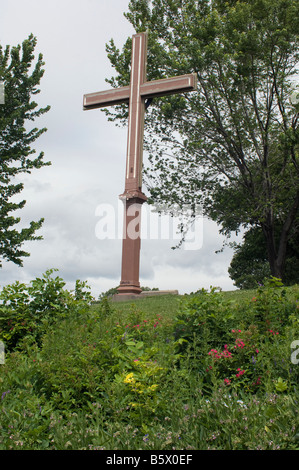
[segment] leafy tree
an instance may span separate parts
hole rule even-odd
[[[267,255],[266,242],[260,227],[254,227],[245,232],[243,244],[233,244],[235,252],[228,269],[229,274],[235,285],[242,289],[247,289],[256,288],[258,283],[263,283],[265,279],[270,277],[270,270]],[[299,261],[299,232],[293,231],[293,236],[289,237],[287,248],[285,269],[284,282],[288,286],[299,282],[299,271],[298,267]]]
[[[27,40],[23,41],[22,46],[0,48],[0,80],[5,84],[5,103],[0,105],[0,257],[16,264],[22,266],[22,258],[30,254],[20,249],[25,241],[41,239],[42,237],[33,235],[41,227],[44,218],[36,222],[32,221],[29,227],[18,231],[15,227],[20,221],[20,217],[13,217],[11,213],[24,207],[26,201],[17,202],[10,200],[22,191],[23,185],[16,177],[23,173],[31,173],[31,169],[37,169],[51,163],[43,161],[44,152],[34,157],[36,151],[30,146],[47,130],[34,128],[30,129],[26,127],[27,122],[35,119],[48,111],[51,107],[39,108],[36,102],[32,100],[32,95],[36,95],[41,91],[37,88],[44,73],[43,66],[44,64],[42,54],[39,54],[37,61],[33,65],[35,47],[37,42],[36,38],[31,34]]]
[[[148,80],[195,72],[198,78],[198,92],[155,99],[146,114],[146,126],[145,147],[149,155],[149,167],[145,172],[147,186],[151,197],[150,201],[171,207],[175,205],[180,207],[201,205],[204,214],[219,224],[221,233],[229,237],[232,232],[258,227],[263,233],[271,274],[279,279],[284,277],[287,247],[292,231],[299,230],[295,223],[299,205],[299,144],[298,111],[291,105],[289,98],[298,68],[299,2],[295,0],[210,1],[206,0],[132,0],[125,15],[137,32],[149,30]],[[118,74],[107,82],[115,87],[127,85],[129,81],[131,41],[129,38],[120,52],[112,39],[107,46],[108,57]],[[126,124],[127,110],[126,106],[120,106],[107,112],[110,119]]]

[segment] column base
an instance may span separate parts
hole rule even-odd
[[[140,287],[140,285],[134,284],[125,284],[121,283],[117,290],[118,291],[118,295],[128,295],[126,294],[133,295],[139,295],[142,291]]]
[[[179,294],[178,290],[165,290],[161,291],[143,291],[139,294],[128,293],[118,294],[118,293],[113,295],[110,299],[113,302],[119,302],[132,301],[144,299],[149,298],[156,296],[175,295],[179,295]]]
[[[124,193],[120,195],[119,194],[119,199],[123,201],[124,202],[129,201],[132,203],[142,204],[147,201],[147,197],[141,190],[133,189],[135,190],[130,189],[126,189]]]

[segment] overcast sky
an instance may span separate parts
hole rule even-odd
[[[23,247],[31,253],[21,268],[11,263],[4,262],[0,274],[0,287],[17,280],[27,283],[50,268],[59,268],[59,274],[67,283],[68,288],[72,289],[76,279],[87,280],[95,297],[104,291],[119,284],[121,264],[121,244],[122,206],[117,197],[124,189],[127,130],[114,126],[100,110],[82,111],[83,94],[108,89],[109,85],[104,81],[114,73],[105,51],[105,45],[112,37],[120,49],[125,40],[135,32],[123,15],[130,0],[15,0],[2,2],[0,21],[0,42],[2,46],[20,44],[32,33],[38,38],[36,53],[42,52],[45,63],[45,73],[40,85],[41,91],[37,98],[40,106],[50,105],[52,109],[33,124],[38,127],[47,127],[48,131],[35,144],[36,152],[45,151],[45,161],[51,160],[52,166],[43,168],[21,178],[26,186],[20,196],[28,202],[19,214],[22,218],[21,226],[28,226],[30,221],[45,218],[44,226],[39,232],[44,240],[26,243]],[[181,294],[188,293],[204,287],[219,286],[224,290],[234,289],[233,282],[229,277],[227,271],[233,252],[227,248],[220,254],[214,253],[222,247],[223,237],[219,235],[217,225],[206,219],[198,221],[196,236],[191,234],[189,245],[173,251],[175,232],[168,218],[164,218],[162,234],[156,231],[157,217],[151,216],[149,207],[143,205],[143,215],[145,219],[141,255],[140,278],[141,285],[163,289],[178,289]],[[103,239],[106,231],[110,239]],[[105,229],[105,221],[109,222]]]

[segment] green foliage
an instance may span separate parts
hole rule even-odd
[[[4,50],[0,44],[0,80],[4,82],[5,90],[5,103],[0,105],[0,257],[22,266],[22,258],[30,254],[20,249],[25,241],[41,239],[33,234],[42,226],[43,218],[36,222],[31,222],[29,228],[24,228],[19,231],[13,227],[20,222],[20,217],[14,218],[10,213],[24,207],[26,201],[16,202],[11,202],[10,199],[21,192],[23,188],[23,184],[14,180],[15,177],[23,173],[29,173],[34,169],[38,169],[51,163],[43,161],[43,151],[36,157],[32,157],[36,152],[31,146],[47,129],[28,128],[28,121],[32,121],[50,110],[49,106],[38,109],[38,104],[31,98],[41,91],[37,88],[44,73],[43,67],[44,63],[41,53],[34,65],[34,51],[37,41],[32,34],[22,44],[12,48],[7,46]]]
[[[256,295],[247,306],[243,305],[241,310],[239,304],[234,303],[212,289],[210,293],[204,290],[198,292],[195,296],[183,303],[183,308],[176,318],[175,331],[178,350],[183,357],[187,355],[192,357],[192,367],[200,373],[206,390],[215,386],[215,382],[221,380],[228,388],[245,390],[254,393],[259,389],[268,389],[271,378],[270,368],[273,374],[272,381],[276,374],[282,374],[294,386],[298,379],[298,371],[287,366],[289,362],[289,349],[285,344],[291,344],[290,331],[293,338],[299,332],[297,328],[291,328],[296,305],[293,299],[289,299],[287,292],[280,280],[272,277],[257,289]],[[282,386],[279,381],[275,386],[282,390]]]
[[[2,303],[0,306],[0,338],[5,344],[7,350],[12,350],[21,346],[23,341],[35,341],[40,342],[42,336],[51,325],[71,314],[76,315],[85,310],[92,298],[89,292],[83,289],[87,288],[86,282],[76,281],[75,293],[72,293],[64,289],[65,283],[59,276],[51,277],[55,269],[50,269],[44,274],[42,278],[37,278],[28,286],[18,281],[11,285],[5,286],[0,293],[0,300]]]
[[[6,353],[5,364],[0,365],[0,449],[73,450],[199,450],[285,450],[298,449],[298,365],[291,362],[291,343],[299,338],[298,286],[286,287],[277,279],[271,278],[256,290],[227,293],[211,288],[210,293],[203,289],[191,295],[181,297],[180,301],[160,298],[142,299],[135,303],[111,304],[108,299],[89,305],[90,298],[85,283],[77,283],[77,294],[69,292],[59,304],[60,295],[66,292],[61,277],[51,278],[52,271],[31,283],[34,293],[43,292],[48,311],[59,320],[49,323],[38,341],[19,341],[18,350]],[[5,292],[10,304],[15,310],[29,308],[33,299],[23,287]],[[36,300],[34,309],[45,314],[41,300]]]
[[[239,288],[244,289],[257,288],[258,282],[262,283],[265,278],[270,276],[270,270],[268,260],[267,261],[266,244],[262,232],[256,229],[253,229],[246,232],[243,238],[243,244],[235,245],[233,246],[234,250],[234,255],[228,268],[228,272],[235,285]]]
[[[270,276],[270,269],[267,254],[267,248],[265,240],[261,230],[257,226],[247,231],[244,235],[242,244],[230,244],[234,249],[234,254],[228,272],[235,285],[239,288],[244,289],[256,288],[258,283],[262,283],[264,279]],[[283,282],[287,285],[297,284],[299,280],[299,255],[297,238],[299,233],[294,231],[287,244],[285,269]]]
[[[194,340],[201,342],[199,346],[205,344],[206,346],[214,344],[216,340],[220,344],[227,342],[227,333],[232,323],[232,310],[231,301],[225,298],[221,292],[217,292],[217,288],[211,288],[210,292],[204,289],[199,291],[193,295],[187,301],[182,301],[180,311],[176,318],[175,327],[175,337],[180,345],[180,351],[186,349],[187,344]]]

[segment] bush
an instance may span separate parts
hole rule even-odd
[[[290,345],[299,335],[299,331],[294,328],[297,308],[295,303],[287,295],[287,291],[279,280],[272,278],[257,290],[257,294],[247,305],[243,302],[242,307],[233,303],[222,294],[213,289],[209,293],[205,290],[200,291],[192,297],[183,302],[175,323],[175,335],[178,352],[182,356],[180,363],[182,368],[187,357],[192,366],[201,376],[206,391],[213,390],[216,383],[222,383],[229,389],[241,390],[253,393],[260,391],[275,391],[282,387],[283,382],[287,388],[295,385],[299,373],[296,368],[290,367]],[[290,331],[291,323],[293,327]],[[276,382],[280,378],[281,382]]]
[[[5,344],[7,352],[13,350],[21,345],[25,338],[39,343],[44,332],[58,320],[65,318],[69,315],[78,315],[88,307],[92,297],[90,293],[84,289],[88,288],[85,282],[76,281],[75,293],[64,290],[65,282],[58,276],[52,279],[51,275],[57,270],[52,269],[47,271],[42,278],[37,278],[28,286],[18,281],[11,285],[5,286],[0,293],[0,301],[2,301],[2,305],[0,305],[0,338]]]
[[[210,293],[204,288],[185,300],[182,300],[180,308],[175,320],[174,329],[175,340],[177,341],[178,348],[180,353],[184,353],[188,347],[190,353],[190,344],[196,345],[196,350],[195,354],[198,359],[201,356],[212,346],[219,347],[227,342],[230,329],[234,324],[234,317],[233,312],[234,306],[232,301],[224,297],[222,293],[217,291],[217,288],[211,288]]]
[[[19,284],[11,292],[10,302],[1,307],[22,312],[36,313],[37,324],[34,331],[22,336],[13,351],[7,353],[5,364],[0,366],[0,449],[103,449],[124,450],[261,449],[298,449],[298,392],[299,368],[291,359],[291,344],[299,338],[298,291],[280,285],[278,281],[272,279],[252,294],[232,295],[213,289],[209,292],[202,290],[190,296],[184,296],[176,316],[175,303],[167,310],[165,304],[171,302],[157,298],[142,300],[137,304],[112,304],[106,299],[89,307],[89,296],[84,283],[78,283],[76,293],[68,293],[61,278],[48,279],[47,275],[35,284],[37,293],[43,291],[47,302],[38,300]],[[56,285],[57,301],[47,293],[47,289],[54,291]],[[34,341],[40,324],[39,341]],[[49,317],[46,323],[40,319]]]

